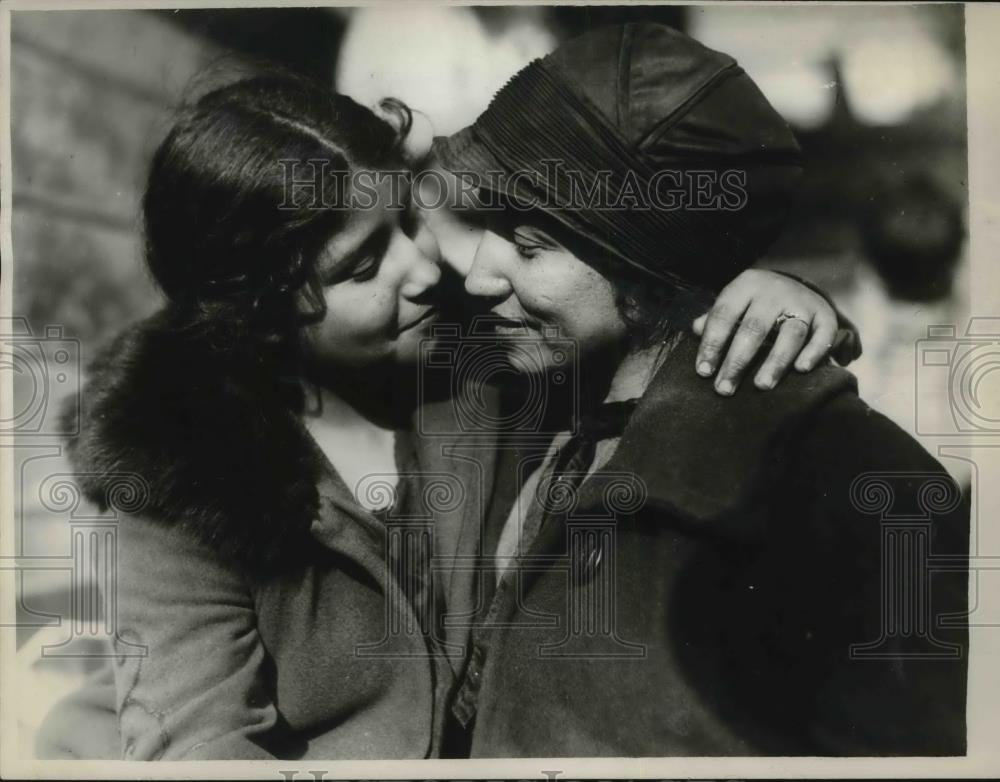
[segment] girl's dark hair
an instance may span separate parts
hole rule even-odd
[[[301,76],[283,74],[245,79],[210,92],[181,110],[175,124],[154,153],[143,203],[146,262],[181,326],[206,333],[227,357],[248,359],[253,365],[286,365],[296,359],[301,327],[322,319],[326,311],[315,264],[323,247],[347,220],[345,193],[352,170],[384,170],[401,165],[399,148],[411,122],[408,109],[396,100],[385,101],[381,108],[400,119],[396,127],[351,99]]]

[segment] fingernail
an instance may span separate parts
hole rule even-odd
[[[796,361],[795,366],[796,370],[800,372],[806,372],[810,370],[811,366],[809,361]]]
[[[709,377],[712,373],[712,365],[707,361],[703,361],[698,364],[697,369],[697,373],[703,377]]]
[[[755,379],[755,383],[758,388],[764,390],[770,390],[774,388],[775,384],[773,377],[767,376],[759,376]]]
[[[723,380],[717,384],[716,390],[721,394],[726,396],[731,395],[734,391],[734,386],[732,382],[728,380]]]

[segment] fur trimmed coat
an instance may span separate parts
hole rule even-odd
[[[179,330],[163,312],[121,335],[90,368],[80,435],[68,444],[77,479],[91,502],[118,510],[117,635],[113,697],[110,676],[97,683],[115,703],[117,726],[107,717],[83,730],[117,731],[124,759],[309,759],[420,758],[438,755],[446,697],[455,679],[451,662],[421,630],[414,608],[389,562],[386,525],[361,507],[276,390],[259,384],[208,335]],[[421,462],[448,471],[453,480],[474,482],[460,464],[446,464],[432,451]],[[141,497],[131,496],[128,508],[116,508],[117,487],[123,479],[142,486]],[[459,526],[444,511],[441,528]]]

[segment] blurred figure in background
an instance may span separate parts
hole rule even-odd
[[[853,367],[861,392],[871,404],[916,438],[936,456],[937,439],[916,430],[916,342],[927,335],[927,325],[955,325],[960,334],[968,317],[966,235],[963,209],[956,199],[922,171],[896,184],[884,186],[859,224],[865,263],[858,267],[853,288],[840,303],[856,322],[864,340],[865,354]],[[921,412],[943,419],[951,415],[946,388],[926,389],[921,391],[940,397],[940,402]],[[967,463],[954,459],[944,459],[945,467],[966,488],[971,479]],[[943,421],[933,431],[947,431],[950,427]]]

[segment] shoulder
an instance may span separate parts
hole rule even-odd
[[[289,410],[278,403],[273,393],[253,382],[252,376],[227,358],[226,350],[206,336],[182,329],[164,311],[122,333],[90,365],[83,390],[80,434],[67,440],[67,451],[81,489],[93,503],[165,526],[176,526],[224,555],[246,562],[270,563],[293,543],[303,539],[315,514],[315,486],[320,467],[303,430]]]
[[[119,600],[125,603],[147,603],[184,610],[213,603],[244,609],[251,607],[254,588],[251,576],[239,562],[220,553],[215,546],[198,538],[182,525],[170,525],[144,514],[121,516],[116,532],[119,586]]]
[[[851,373],[828,364],[809,373],[791,375],[772,391],[763,392],[745,382],[733,397],[718,396],[708,382],[693,372],[697,346],[692,339],[681,342],[649,386],[624,432],[616,456],[608,467],[636,473],[644,482],[652,504],[670,510],[681,520],[714,526],[741,515],[770,488],[769,478],[786,446],[817,412],[839,398],[856,398],[856,384]]]
[[[884,415],[874,410],[856,396],[834,398],[815,411],[797,430],[780,457],[784,481],[774,485],[801,507],[811,506],[817,525],[827,525],[830,536],[846,538],[849,529],[864,529],[866,535],[881,534],[883,523],[906,518],[918,525],[925,523],[937,546],[963,554],[967,553],[970,516],[969,498],[940,462],[915,439]]]
[[[185,646],[184,634],[195,633],[211,635],[225,628],[237,628],[241,634],[259,626],[259,612],[269,590],[282,581],[282,577],[252,569],[242,562],[219,551],[217,547],[198,538],[184,527],[167,525],[145,514],[124,516],[119,522],[116,538],[117,553],[116,594],[120,640],[115,644],[147,643]]]
[[[855,394],[839,394],[825,401],[802,419],[788,438],[785,449],[785,459],[788,465],[805,474],[820,472],[831,478],[850,474],[856,477],[880,471],[902,475],[948,475],[943,466],[913,437],[884,415],[875,410]]]

